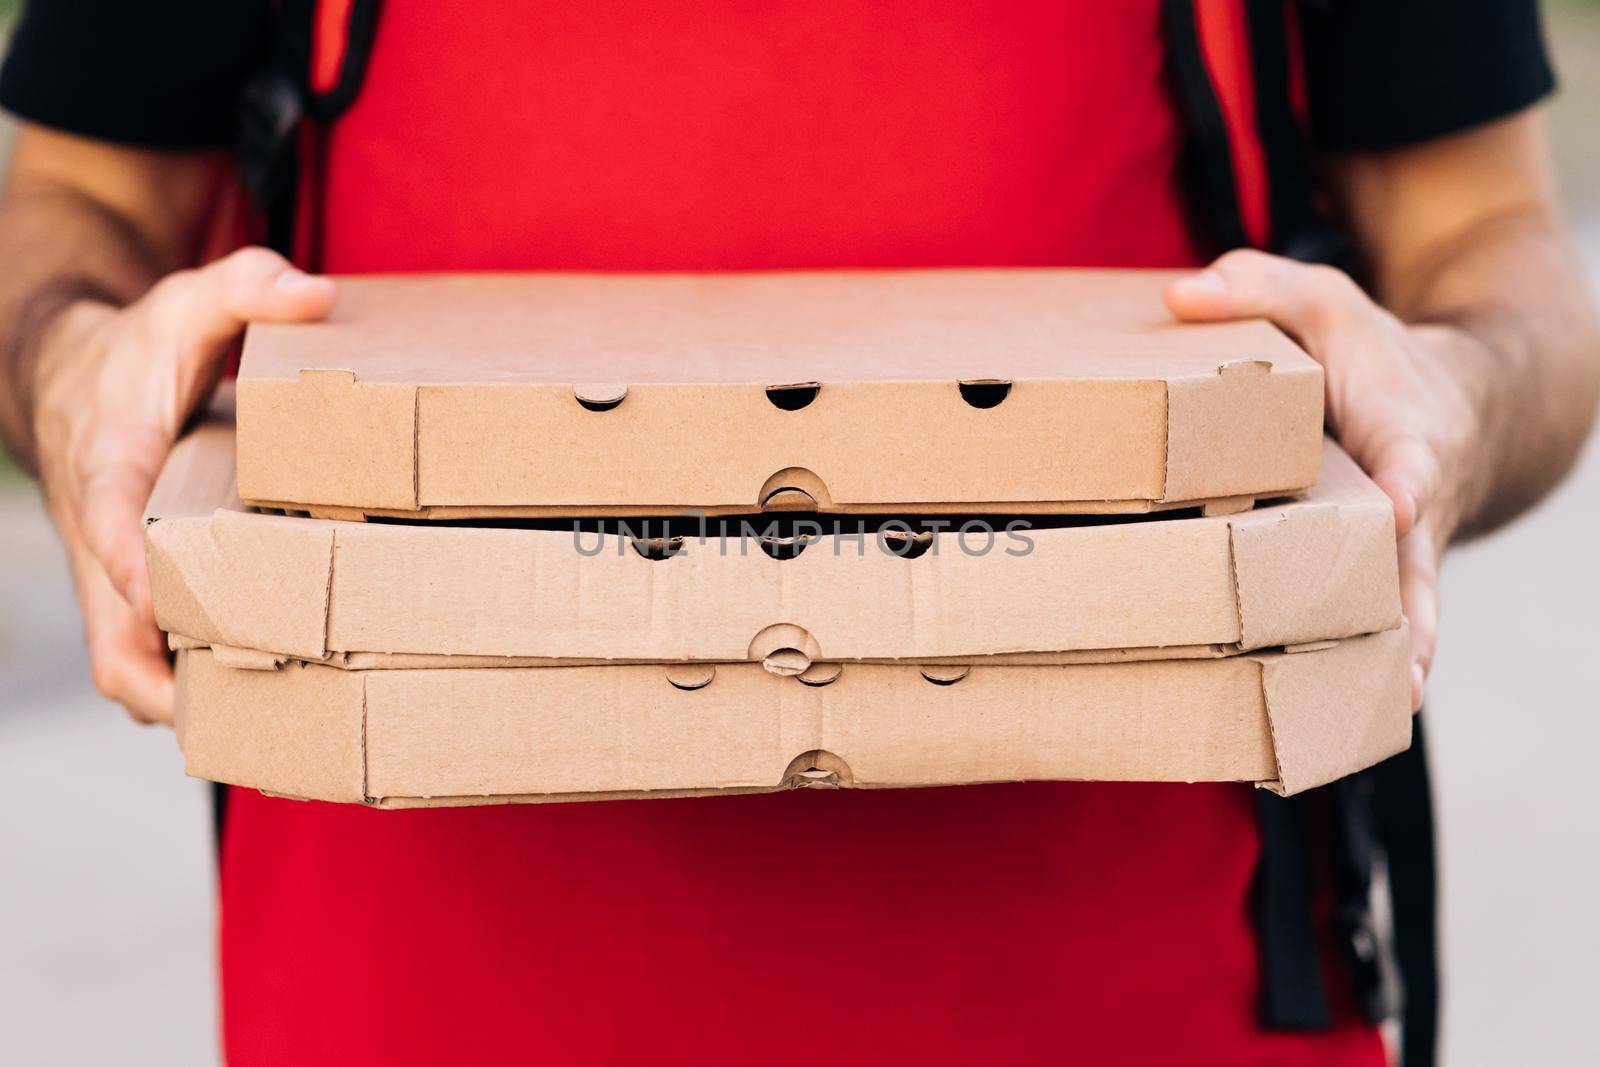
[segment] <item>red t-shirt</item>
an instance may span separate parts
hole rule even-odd
[[[1249,787],[1221,785],[1025,784],[930,790],[805,792],[743,797],[385,812],[232,793],[221,866],[225,1051],[233,1065],[791,1061],[1382,1064],[1377,1033],[1347,1017],[1326,1033],[1266,1034],[1256,1026],[1259,980],[1247,899],[1258,849]],[[325,268],[333,272],[445,269],[743,269],[840,266],[1045,265],[1179,266],[1197,262],[1177,188],[1178,128],[1165,79],[1158,0],[991,3],[969,0],[602,0],[466,5],[386,0],[365,89],[330,137],[326,170]]]

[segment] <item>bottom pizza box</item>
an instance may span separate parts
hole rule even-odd
[[[1290,794],[1337,779],[1407,748],[1411,730],[1408,636],[1404,628],[1292,649],[1211,658],[1089,664],[928,666],[905,663],[816,663],[794,676],[778,674],[757,663],[390,669],[351,669],[291,660],[263,670],[231,665],[201,646],[178,652],[178,736],[190,775],[292,797],[399,807],[748,793],[794,788],[893,788],[1033,780],[1242,781]]]

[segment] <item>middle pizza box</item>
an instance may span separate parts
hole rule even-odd
[[[1392,512],[1387,499],[1334,444],[1327,444],[1318,485],[1304,495],[1224,517],[1175,513],[1115,521],[1094,517],[964,518],[942,528],[927,519],[881,522],[855,517],[761,519],[749,527],[675,520],[434,524],[326,521],[250,510],[235,497],[232,423],[219,417],[179,442],[152,499],[145,539],[157,621],[179,644],[211,647],[220,659],[240,665],[293,659],[356,668],[758,661],[775,673],[803,673],[812,662],[1059,663],[1219,656],[1389,631],[1401,625]]]

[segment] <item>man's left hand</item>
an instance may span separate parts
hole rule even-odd
[[[1227,253],[1203,271],[1175,282],[1166,293],[1168,306],[1179,319],[1203,322],[1263,316],[1300,342],[1325,369],[1328,425],[1345,449],[1388,495],[1394,506],[1399,552],[1401,598],[1413,641],[1413,705],[1419,707],[1437,640],[1439,568],[1442,554],[1471,508],[1472,475],[1483,439],[1483,391],[1489,384],[1493,352],[1462,329],[1446,325],[1408,325],[1372,301],[1348,275],[1331,267],[1305,264],[1260,252],[1246,250]]]

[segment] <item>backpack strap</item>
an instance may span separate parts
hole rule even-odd
[[[1203,0],[1162,0],[1162,23],[1168,49],[1170,79],[1187,129],[1182,164],[1191,220],[1196,232],[1213,253],[1254,245],[1265,240],[1260,220],[1254,227],[1247,225],[1239,178],[1241,167],[1247,175],[1253,173],[1254,159],[1246,147],[1237,91],[1227,94],[1234,103],[1232,115],[1224,114],[1221,87],[1241,84],[1236,79],[1219,81],[1211,66],[1216,47],[1208,55],[1205,39],[1220,42],[1228,39],[1218,17],[1233,10],[1230,2],[1219,5]],[[1236,158],[1235,141],[1242,149]]]
[[[1298,25],[1293,0],[1163,0],[1163,27],[1168,47],[1172,83],[1186,127],[1184,168],[1189,179],[1191,217],[1197,233],[1214,254],[1241,247],[1262,248],[1298,259],[1344,265],[1346,244],[1316,209],[1305,129]]]
[[[1264,790],[1255,791],[1256,821],[1260,850],[1250,895],[1260,975],[1259,1021],[1266,1029],[1287,1031],[1324,1030],[1332,1025],[1313,910],[1317,882],[1309,844],[1314,836],[1310,811],[1316,792],[1283,798]]]
[[[381,0],[292,0],[298,6],[312,9],[311,36],[307,58],[307,83],[310,98],[309,115],[324,126],[330,124],[354,102],[363,84],[375,40]]]
[[[1173,87],[1186,127],[1185,165],[1194,230],[1214,255],[1240,246],[1261,248],[1304,261],[1352,267],[1349,244],[1319,211],[1310,158],[1296,0],[1162,0]],[[1404,1067],[1432,1067],[1437,1021],[1435,878],[1426,762],[1419,728],[1411,751],[1367,772],[1325,788],[1333,809],[1335,922],[1355,1000],[1370,1020],[1384,1017],[1392,1000],[1378,965],[1369,900],[1375,855],[1386,854],[1393,902],[1398,970],[1403,984]],[[1306,1029],[1329,1025],[1329,1003],[1311,913],[1314,881],[1308,870],[1309,807],[1320,800],[1314,793],[1291,798],[1259,797],[1256,808],[1262,849],[1252,897],[1262,975],[1261,1022],[1270,1029]]]
[[[382,0],[279,0],[275,7],[267,61],[243,86],[237,125],[236,152],[252,218],[252,238],[315,270],[321,264],[321,189],[326,129],[354,103],[363,84],[375,39]],[[298,193],[309,184],[312,193],[303,200]]]
[[[1182,165],[1192,227],[1211,255],[1242,247],[1272,247],[1274,233],[1265,139],[1258,135],[1257,71],[1261,63],[1252,53],[1263,40],[1250,33],[1245,0],[1163,0],[1162,15],[1172,86],[1187,130]],[[1281,798],[1262,791],[1256,795],[1255,815],[1260,851],[1251,891],[1251,909],[1261,976],[1258,1016],[1262,1027],[1273,1030],[1325,1029],[1332,1023],[1313,913],[1316,882],[1311,863],[1308,796]]]
[[[1436,832],[1423,714],[1414,719],[1413,746],[1362,775],[1371,781],[1376,840],[1386,860],[1394,935],[1394,956],[1402,991],[1400,1054],[1401,1067],[1433,1067],[1437,1060],[1440,998]]]

